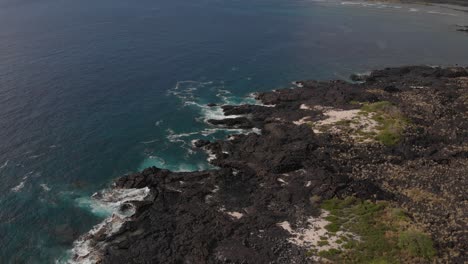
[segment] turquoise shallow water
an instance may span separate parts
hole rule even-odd
[[[212,0],[190,1],[185,0],[157,1],[102,0],[98,1],[42,0],[0,0],[0,263],[50,263],[65,256],[76,238],[101,221],[108,213],[105,208],[96,207],[89,197],[95,192],[105,188],[118,176],[154,165],[176,170],[192,170],[209,168],[205,154],[193,151],[189,146],[191,140],[198,138],[222,138],[228,133],[243,132],[217,130],[204,124],[203,119],[212,116],[219,116],[219,111],[202,107],[206,103],[233,103],[254,102],[247,96],[252,92],[287,86],[294,80],[309,78],[322,79],[344,79],[353,72],[364,72],[375,68],[408,64],[424,64],[437,65],[468,64],[468,35],[455,31],[456,24],[468,24],[468,14],[438,7],[365,5],[335,1],[304,1],[254,0],[220,1]]]

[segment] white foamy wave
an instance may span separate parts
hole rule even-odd
[[[76,201],[78,206],[89,210],[93,213],[99,216],[108,216],[119,211],[120,206],[125,203],[132,201],[138,201],[142,199],[142,195],[147,190],[143,189],[111,189],[107,190],[93,194],[92,197],[83,197],[76,199]]]
[[[136,209],[132,202],[138,201],[142,201],[148,198],[150,194],[150,189],[146,187],[139,189],[110,189],[97,193],[92,196],[92,202],[89,203],[93,213],[103,210],[111,215],[102,222],[94,227],[87,233],[74,242],[74,246],[71,250],[71,258],[66,262],[73,264],[98,263],[102,257],[101,254],[106,244],[103,238],[108,237],[118,231],[125,221],[128,221],[135,213]],[[78,203],[81,207],[83,201],[78,201]]]
[[[419,12],[419,9],[415,8],[410,8],[409,11],[412,12]]]
[[[168,133],[167,139],[171,142],[175,143],[176,142],[186,142],[180,138],[182,138],[187,137],[198,134],[200,132],[192,132],[176,134],[173,129],[172,131],[170,128],[166,130]]]
[[[457,15],[452,13],[448,13],[436,11],[429,11],[426,13],[433,14],[443,15],[452,16],[457,16]]]
[[[139,142],[142,144],[149,144],[154,143],[160,141],[159,139],[156,139],[152,140]]]
[[[168,134],[166,137],[170,143],[179,143],[182,148],[186,149],[187,153],[190,155],[194,153],[190,143],[187,139],[183,139],[185,138],[193,136],[199,134],[199,132],[192,132],[176,134],[173,130],[169,128],[169,129],[166,130]]]
[[[223,110],[221,106],[208,106],[204,104],[198,103],[194,101],[185,101],[184,104],[186,106],[193,106],[199,108],[200,113],[202,121],[206,122],[211,119],[218,120],[223,119],[226,117]],[[238,115],[230,115],[230,117],[241,117]]]
[[[233,94],[229,91],[224,89],[218,89],[218,93],[215,95],[219,98],[225,103],[228,104],[230,103],[230,96]]]
[[[210,162],[211,162],[217,159],[217,158],[216,154],[215,154],[209,150],[206,150],[208,156],[207,161]]]
[[[220,132],[227,132],[230,134],[239,134],[248,133],[249,130],[244,129],[240,129],[222,128],[208,128],[198,132],[202,135],[206,137],[214,134]]]
[[[199,111],[200,117],[196,119],[200,122],[209,124],[207,120],[221,120],[226,118],[222,105],[239,105],[244,104],[263,105],[261,102],[255,99],[255,94],[251,94],[245,97],[234,96],[232,92],[225,88],[224,82],[202,82],[190,80],[187,81],[180,81],[176,83],[175,87],[168,91],[168,95],[175,96],[182,101],[182,106],[195,108]],[[169,142],[178,144],[187,151],[187,155],[191,155],[195,153],[192,143],[193,138],[201,136],[208,137],[218,137],[216,133],[231,134],[236,134],[261,133],[260,129],[256,128],[252,129],[243,129],[214,127],[209,127],[200,131],[180,133],[176,133],[173,129],[168,128],[166,137]],[[161,164],[158,160],[146,159],[140,167],[150,165],[178,171],[191,171],[201,167],[192,165],[187,166],[183,164],[176,165],[172,164]],[[215,105],[211,106],[207,106],[207,98],[211,98],[215,94]],[[237,118],[243,115],[229,115],[228,118]]]
[[[204,170],[212,168],[210,165],[203,162],[194,163],[184,162],[181,159],[174,162],[166,161],[156,156],[151,156],[148,158],[144,159],[138,168],[140,170],[150,167],[154,166],[163,169],[167,169],[176,172],[189,172],[193,171]]]
[[[16,186],[12,188],[11,187],[11,191],[16,192],[18,192],[24,188],[26,182],[29,177],[29,175],[30,175],[35,171],[32,171],[28,173],[23,177],[21,182]]]
[[[25,181],[21,181],[18,185],[12,188],[11,187],[11,191],[15,192],[19,192],[20,190],[24,188],[25,184]]]
[[[256,99],[257,93],[250,93],[247,98],[246,100],[249,104],[261,106],[266,107],[274,107],[277,105],[269,104],[270,105],[265,104],[260,100]],[[273,91],[275,91],[274,89]]]
[[[159,120],[155,122],[155,126],[160,126],[163,122],[165,120]]]
[[[241,98],[232,96],[230,91],[222,88],[216,88],[217,92],[216,96],[222,100],[223,104],[221,105],[211,106],[199,103],[195,100],[184,101],[184,106],[191,106],[199,108],[201,121],[207,123],[208,120],[221,120],[226,118],[222,105],[234,105],[248,104],[265,106],[266,107],[274,107],[274,105],[265,105],[260,101],[255,99],[255,93],[252,93],[245,97]],[[223,131],[229,133],[237,134],[260,133],[260,129],[245,129],[223,128],[207,128],[201,131],[178,134],[176,134],[170,129],[168,129],[169,134],[168,139],[171,142],[177,142],[182,143],[184,148],[190,146],[190,143],[181,138],[184,138],[195,135],[209,136],[218,132]],[[198,83],[193,81],[188,81],[189,84],[195,85],[195,84],[204,86],[209,85],[213,85],[213,82]],[[229,115],[228,118],[237,118],[243,115]],[[178,91],[180,88],[180,84],[176,85]]]
[[[218,89],[218,94],[217,92],[216,96],[221,99],[223,105],[241,105],[246,104],[257,105],[261,104],[261,102],[255,99],[255,93],[251,93],[246,96],[242,97],[237,96],[233,95],[231,91],[224,89]]]
[[[46,184],[40,184],[40,186],[44,191],[48,192],[52,189]]]
[[[175,96],[181,100],[184,106],[189,106],[198,108],[202,117],[202,121],[206,121],[210,119],[217,119],[217,120],[225,118],[224,112],[221,107],[223,105],[230,105],[251,104],[257,102],[249,97],[239,97],[232,94],[232,92],[225,88],[224,82],[212,82],[214,81],[202,82],[190,80],[177,82],[174,88],[168,90],[168,94]],[[216,95],[218,106],[207,106],[203,99],[206,95],[207,92],[212,95]],[[230,117],[239,117],[234,115]]]
[[[2,166],[0,166],[0,169],[3,169],[8,165],[9,161],[8,159],[7,162],[6,160]]]
[[[354,6],[358,6],[370,8],[376,8],[380,9],[387,8],[398,9],[402,9],[402,6],[385,3],[386,4],[378,2],[373,3],[362,1],[343,1],[342,0],[341,5]]]
[[[196,97],[193,93],[199,89],[212,84],[214,82],[204,82],[189,80],[186,81],[178,81],[175,86],[171,90],[170,88],[166,94],[175,96],[184,101],[194,100]]]
[[[209,107],[207,106],[203,106],[201,109],[201,113],[204,121],[211,120],[209,119],[218,120],[225,119],[226,117],[223,110],[220,106]],[[230,118],[235,118],[240,117],[240,115],[229,115]]]
[[[29,159],[36,159],[45,155],[45,153],[40,153],[40,154],[29,156]]]

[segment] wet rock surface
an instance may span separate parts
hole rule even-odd
[[[215,142],[197,141],[194,145],[216,155],[212,162],[219,170],[177,173],[156,168],[151,168],[116,180],[116,188],[150,188],[152,200],[138,202],[136,214],[116,233],[106,239],[107,246],[102,253],[101,263],[310,263],[314,261],[305,253],[309,250],[288,242],[289,233],[277,224],[288,220],[292,227],[306,226],[308,217],[320,215],[319,202],[334,197],[356,196],[363,199],[391,201],[408,210],[412,217],[431,234],[439,253],[438,260],[459,263],[466,261],[467,231],[468,141],[468,68],[438,68],[417,66],[384,69],[372,72],[369,76],[359,78],[359,84],[340,81],[300,81],[295,87],[257,94],[257,99],[266,105],[223,106],[225,114],[243,116],[210,123],[223,126],[261,129],[261,135],[254,133],[230,136],[228,140],[219,140]],[[387,101],[397,106],[410,122],[398,144],[387,146],[374,141],[357,144],[348,134],[315,133],[308,123],[293,123],[306,117],[309,123],[325,119],[323,109],[333,108],[346,110],[360,108],[354,102],[374,102]]]

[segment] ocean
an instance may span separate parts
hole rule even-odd
[[[291,81],[305,79],[347,79],[351,73],[362,73],[378,68],[411,64],[442,65],[468,65],[468,34],[456,31],[457,25],[468,25],[468,13],[444,7],[391,4],[363,4],[358,2],[294,0],[142,0],[138,1],[122,0],[0,0],[0,263],[65,263],[75,240],[112,213],[112,208],[93,199],[91,194],[109,187],[116,177],[152,166],[184,171],[212,168],[207,161],[207,155],[191,148],[191,141],[195,139],[218,139],[232,133],[247,133],[252,131],[219,129],[205,124],[206,119],[223,117],[220,107],[208,108],[207,103],[227,104],[256,103],[251,93],[291,86]]]

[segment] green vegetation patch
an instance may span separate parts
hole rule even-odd
[[[373,102],[375,103],[351,101],[350,104],[357,105],[361,107],[356,115],[351,117],[344,117],[332,123],[319,124],[321,122],[308,122],[308,125],[312,128],[317,130],[322,133],[333,131],[351,135],[351,137],[359,142],[375,141],[375,140],[385,145],[390,146],[397,144],[400,140],[405,128],[409,125],[409,121],[397,106],[387,101]]]
[[[427,259],[430,259],[435,256],[436,252],[434,249],[432,240],[425,234],[419,232],[413,231],[405,231],[399,235],[398,246],[401,248],[406,249],[411,256],[418,256],[423,257]]]
[[[363,115],[369,116],[378,124],[377,128],[377,132],[374,138],[378,141],[385,145],[391,146],[396,144],[400,141],[402,133],[409,123],[408,119],[402,114],[398,107],[387,101],[380,101],[382,102],[368,103],[361,103],[362,106],[360,114]]]
[[[391,207],[389,203],[385,202],[373,202],[360,200],[352,197],[344,199],[332,199],[324,201],[321,207],[331,213],[326,219],[331,223],[325,227],[329,232],[334,233],[339,231],[343,231],[350,235],[342,235],[341,239],[342,243],[340,249],[332,249],[318,252],[318,255],[331,261],[337,263],[410,263],[433,259],[436,253],[431,238],[414,226],[404,210]]]

